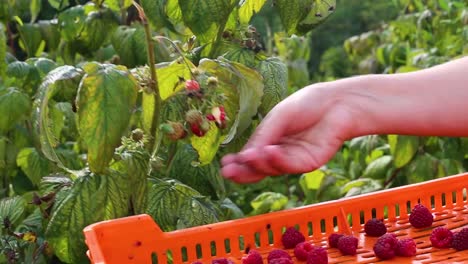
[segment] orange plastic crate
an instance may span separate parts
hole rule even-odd
[[[434,180],[426,182],[308,206],[240,219],[169,232],[163,232],[149,215],[134,216],[92,224],[84,229],[85,238],[89,248],[88,255],[94,264],[125,264],[129,263],[148,264],[152,263],[152,255],[157,257],[157,263],[189,263],[198,260],[206,264],[217,258],[226,257],[238,264],[247,250],[256,249],[266,258],[269,251],[275,248],[282,248],[281,241],[282,232],[286,227],[295,226],[313,243],[327,248],[330,263],[468,263],[468,251],[456,251],[452,249],[438,249],[432,247],[429,238],[433,227],[445,226],[456,231],[468,225],[468,212],[466,192],[468,185],[468,173]],[[417,256],[411,258],[399,257],[386,261],[382,261],[375,257],[372,248],[377,238],[365,236],[362,225],[372,217],[383,218],[390,231],[401,237],[413,237],[417,244]],[[327,237],[334,232],[350,233],[359,238],[358,254],[354,256],[343,256],[337,249],[328,249]],[[408,222],[409,213],[414,205],[419,202],[432,209],[435,219],[431,228],[415,229]],[[290,254],[294,256],[291,249]]]

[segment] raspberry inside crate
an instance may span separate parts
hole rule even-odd
[[[327,249],[329,263],[468,263],[468,250],[457,251],[452,248],[441,249],[432,247],[429,237],[434,228],[444,226],[455,232],[468,225],[468,211],[466,193],[468,186],[468,174],[465,173],[426,182],[318,204],[235,220],[169,232],[163,232],[149,215],[140,215],[96,223],[85,228],[84,232],[88,249],[88,256],[94,264],[117,264],[134,263],[143,264],[190,263],[197,261],[209,264],[213,259],[226,258],[235,263],[241,263],[241,258],[250,250],[254,249],[260,252],[264,258],[264,263],[269,252],[277,248],[282,249],[281,236],[286,228],[294,226],[312,243]],[[417,245],[417,254],[413,257],[397,257],[384,261],[374,255],[373,246],[378,238],[366,236],[363,227],[365,222],[373,218],[384,219],[388,232],[396,234],[400,238],[413,238]],[[359,239],[357,254],[353,256],[343,255],[335,248],[329,248],[327,239],[329,235],[336,232],[354,235]],[[413,228],[409,222],[409,213],[418,202],[430,209],[434,217],[433,225],[428,228]],[[288,250],[295,263],[307,263],[294,258],[293,250]]]

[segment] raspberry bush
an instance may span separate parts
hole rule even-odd
[[[219,175],[219,159],[225,152],[235,150],[242,146],[259,121],[271,108],[288,94],[288,61],[274,50],[266,35],[256,29],[250,21],[264,8],[275,11],[282,28],[274,32],[278,43],[287,44],[300,38],[335,11],[335,1],[286,1],[246,0],[163,1],[155,0],[126,1],[106,0],[80,1],[32,0],[9,0],[0,2],[0,178],[0,263],[83,263],[87,261],[82,231],[86,225],[103,220],[144,213],[150,214],[163,230],[167,231],[242,217],[245,213],[229,197],[228,187]]]

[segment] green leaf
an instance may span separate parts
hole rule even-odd
[[[45,58],[31,58],[26,61],[26,62],[31,65],[33,65],[38,72],[41,79],[45,77],[48,73],[57,67],[57,63],[56,63],[52,60]]]
[[[129,191],[130,202],[134,214],[139,214],[144,213],[147,205],[147,198],[148,194],[147,187],[147,173],[149,169],[150,154],[141,147],[136,149],[126,148],[121,149],[119,148],[117,152],[121,159],[111,167],[128,176],[129,180],[127,184],[132,187]]]
[[[195,226],[217,222],[217,215],[212,204],[196,191],[188,186],[180,183],[174,180],[169,180],[163,181],[159,180],[157,181],[152,181],[149,191],[148,203],[148,207],[147,211],[164,231],[169,231],[177,229],[177,227],[186,227]],[[183,222],[183,226],[179,225]]]
[[[347,197],[363,194],[372,192],[380,190],[383,188],[383,184],[381,180],[377,180],[366,178],[359,178],[361,179],[354,180],[344,185],[341,189],[342,193]]]
[[[18,227],[17,229],[19,232],[30,231],[34,232],[38,234],[43,232],[43,216],[40,208],[36,208],[35,210],[24,219]]]
[[[178,0],[141,0],[140,3],[143,8],[148,19],[153,27],[158,30],[164,27],[168,28],[169,30],[176,31],[175,24],[182,21],[182,16]]]
[[[211,163],[217,152],[220,145],[224,138],[221,134],[221,132],[218,128],[214,122],[210,122],[210,128],[206,134],[202,138],[195,135],[191,136],[190,140],[193,147],[198,153],[200,165],[205,165]]]
[[[111,9],[115,11],[119,11],[125,9],[126,9],[132,5],[133,1],[134,0],[105,0],[104,3]]]
[[[177,225],[177,229],[189,228],[206,224],[218,222],[218,214],[217,209],[213,203],[207,197],[199,196],[193,196],[190,202],[184,202],[180,208],[181,216],[178,220]]]
[[[55,108],[62,113],[63,117],[63,125],[62,129],[64,137],[69,138],[75,138],[77,135],[76,119],[76,115],[73,111],[73,107],[71,103],[65,102],[61,102],[56,104],[55,103]]]
[[[34,68],[27,63],[22,61],[16,61],[9,64],[8,65],[6,73],[8,76],[13,77],[20,79],[26,78],[33,69]]]
[[[219,163],[215,160],[208,165],[200,166],[196,165],[198,157],[197,153],[190,144],[185,144],[178,147],[167,173],[167,177],[177,180],[184,184],[190,186],[199,192],[203,195],[215,198],[221,198],[225,196],[226,192],[224,182],[219,172]]]
[[[53,148],[58,144],[57,140],[54,136],[53,129],[54,125],[50,123],[49,102],[55,95],[59,94],[66,88],[71,87],[76,90],[77,84],[72,80],[81,79],[82,73],[80,69],[70,66],[62,66],[53,70],[47,74],[39,88],[34,105],[40,109],[34,112],[35,126],[40,139],[41,149],[44,155],[49,159],[57,163],[61,168],[65,168]]]
[[[456,160],[445,159],[441,159],[439,164],[438,169],[437,177],[441,177],[458,174],[465,172],[463,166],[460,161]]]
[[[54,176],[50,176],[44,177],[42,179],[41,184],[39,189],[44,193],[46,194],[52,192],[58,192],[63,188],[67,188],[73,185],[73,181],[68,176],[57,174],[52,175]]]
[[[253,200],[250,202],[251,206],[255,210],[251,213],[256,215],[276,211],[283,210],[287,204],[288,202],[288,198],[282,194],[281,193],[269,192],[264,192],[259,195]]]
[[[42,37],[46,42],[46,44],[48,52],[52,52],[56,51],[60,43],[60,33],[59,29],[60,27],[57,20],[41,20],[36,23],[39,25],[41,31]]]
[[[19,223],[18,222],[22,218],[26,204],[22,197],[18,196],[13,197],[1,199],[0,202],[0,223],[4,223],[4,220],[7,219],[10,221],[13,226],[14,226]],[[2,224],[2,228],[3,230],[3,226]]]
[[[121,64],[131,67],[139,66],[147,64],[147,52],[145,31],[141,24],[135,24],[130,27],[128,26],[119,26],[112,35],[111,40],[112,45],[119,56]],[[170,58],[170,50],[162,42],[156,41],[154,44],[154,48],[155,60],[158,62],[171,60],[174,58]]]
[[[363,177],[369,178],[380,179],[384,179],[386,176],[389,168],[392,163],[393,159],[393,157],[389,155],[385,155],[376,159],[370,163],[369,164],[366,168],[363,174]]]
[[[274,2],[277,9],[282,22],[283,26],[288,34],[292,34],[296,33],[296,29],[300,21],[307,15],[308,11],[313,3],[313,0],[275,0]]]
[[[42,1],[40,0],[31,0],[30,5],[31,21],[34,22],[39,14],[41,10]]]
[[[18,170],[16,174],[11,180],[12,188],[16,194],[21,195],[23,195],[32,191],[37,190],[37,186],[34,186],[34,185],[28,177],[22,170]]]
[[[182,14],[183,20],[186,24],[202,43],[207,43],[213,40],[218,33],[219,29],[224,27],[231,12],[237,3],[237,1],[231,0],[193,0],[191,1],[179,0],[179,3]]]
[[[0,133],[3,134],[13,128],[15,124],[27,117],[30,112],[31,108],[31,103],[28,95],[13,87],[8,88],[0,88],[0,113],[3,113],[0,117]]]
[[[233,62],[237,62],[249,67],[253,68],[257,66],[258,62],[257,63],[256,55],[254,51],[250,49],[241,47],[235,47],[228,51],[224,54],[224,58],[228,60]]]
[[[84,22],[84,26],[82,31],[76,37],[80,44],[80,52],[85,53],[91,53],[99,49],[103,45],[107,43],[110,40],[113,33],[117,28],[118,24],[117,18],[115,17],[114,13],[109,10],[103,9],[105,10],[94,11],[90,12],[87,16]],[[107,34],[103,34],[104,31]]]
[[[390,135],[388,135],[388,141],[390,146],[390,150],[394,160],[394,164],[396,168],[400,168],[404,166],[409,162],[410,162],[413,157],[416,153],[418,149],[419,145],[419,138],[414,136]]]
[[[66,7],[69,6],[69,0],[48,0],[49,4],[54,8],[58,10],[62,10]]]
[[[231,121],[228,124],[228,134],[222,144],[226,144],[233,140],[236,136],[240,136],[248,128],[260,105],[264,87],[261,75],[256,71],[237,63],[231,63],[214,60],[203,59],[199,64],[199,68],[217,77],[219,82],[218,88],[224,95],[227,99],[224,106],[227,116]]]
[[[310,10],[305,18],[300,21],[297,27],[297,32],[299,35],[303,35],[309,32],[315,28],[323,22],[333,13],[336,8],[336,0],[313,0],[312,6],[307,10]]]
[[[70,8],[60,13],[58,17],[58,21],[60,26],[60,31],[62,38],[66,41],[73,41],[83,30],[85,26],[86,15],[83,6],[78,5]]]
[[[301,187],[305,190],[315,190],[319,189],[325,176],[325,172],[321,170],[316,170],[311,172],[303,174],[300,179],[300,183]]]
[[[443,153],[443,157],[445,158],[462,161],[464,158],[466,152],[466,148],[463,148],[463,146],[460,138],[441,138],[439,139],[444,141],[440,142],[440,146],[442,149]]]
[[[226,198],[221,202],[220,207],[226,211],[224,213],[225,217],[224,217],[226,220],[231,219],[237,219],[244,218],[245,216],[241,209],[233,202],[228,198]]]
[[[323,21],[334,11],[336,4],[336,0],[275,0],[275,5],[278,10],[283,26],[288,34],[297,34],[302,35],[308,32]]]
[[[451,11],[450,10],[449,2],[446,0],[438,0],[438,5],[439,3],[440,8],[447,12]]]
[[[49,222],[46,229],[45,236],[47,240],[54,249],[55,255],[62,261],[68,263],[85,263],[89,261],[85,253],[87,248],[84,242],[83,228],[90,224],[100,221],[118,218],[126,216],[128,212],[127,197],[126,195],[128,184],[124,176],[112,170],[108,175],[99,175],[91,174],[81,175],[74,181],[73,186],[62,188],[57,194],[56,202],[54,204]]]
[[[86,74],[83,78],[80,85],[76,101],[77,107],[78,126],[80,134],[88,149],[88,161],[92,172],[100,172],[104,170],[112,158],[115,148],[121,143],[121,138],[128,128],[131,115],[135,107],[137,95],[137,83],[133,77],[124,66],[119,66],[104,64],[89,63],[84,66]]]
[[[366,157],[366,164],[369,164],[375,160],[383,156],[384,155],[384,151],[380,149],[375,149],[373,150],[372,150],[371,154]]]
[[[267,1],[268,0],[244,0],[242,1],[241,1],[238,13],[239,13],[239,20],[241,24],[248,24],[251,20],[252,16],[253,16],[259,12]]]
[[[277,104],[281,101],[287,96],[288,80],[288,71],[287,67],[280,59],[276,58],[269,58],[259,63],[258,69],[263,78],[265,86],[264,89],[264,94],[262,98],[262,102],[260,107],[259,112],[264,116]]]
[[[436,161],[433,157],[426,153],[418,156],[408,165],[408,169],[407,178],[409,184],[422,182],[436,178],[438,171],[438,165]]]
[[[51,168],[48,160],[44,157],[34,148],[26,148],[21,150],[18,154],[17,159],[17,165],[21,168],[31,181],[34,185],[38,186],[42,178],[50,173]]]
[[[45,42],[42,38],[41,30],[37,24],[22,24],[18,29],[21,39],[21,43],[24,47],[29,57],[39,56],[43,51],[45,46]]]

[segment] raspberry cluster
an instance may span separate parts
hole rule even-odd
[[[242,264],[295,264],[291,254],[286,249],[293,249],[294,257],[299,261],[309,264],[328,264],[328,253],[326,249],[320,246],[317,246],[306,240],[305,236],[294,227],[288,227],[281,237],[282,244],[285,249],[273,249],[268,255],[265,263],[261,254],[255,250],[250,250],[249,253],[242,257]],[[376,257],[382,260],[388,260],[397,256],[408,257],[412,257],[416,255],[417,251],[417,247],[413,238],[398,238],[394,233],[387,233],[387,228],[383,220],[374,218],[367,221],[364,226],[365,234],[370,237],[378,237],[372,249]],[[459,251],[468,249],[468,227],[464,228],[457,232],[454,232],[445,227],[438,227],[433,229],[430,238],[431,243],[434,248],[452,248]],[[328,243],[330,248],[336,248],[340,251],[342,255],[356,255],[359,244],[358,238],[351,235],[336,233],[331,233],[328,238]],[[410,224],[415,228],[428,228],[432,226],[434,217],[430,210],[420,203],[413,207],[409,219]],[[229,264],[234,263],[228,259],[218,259],[212,261],[212,264]],[[200,264],[200,262],[194,262],[191,264]]]

